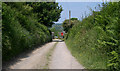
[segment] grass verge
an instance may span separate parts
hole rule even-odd
[[[107,56],[106,52],[96,45],[99,43],[96,42],[97,38],[96,33],[94,30],[91,30],[83,34],[78,34],[74,36],[76,37],[69,37],[66,41],[65,39],[66,45],[67,45],[69,50],[70,50],[72,54],[79,62],[81,64],[87,69],[107,69]]]
[[[43,69],[49,69],[49,63],[53,52],[58,42],[57,41],[54,45],[49,51],[46,55],[46,61],[47,61]]]
[[[83,65],[85,68],[86,69],[106,69],[106,65],[107,67],[106,62],[107,60],[104,58],[105,57],[100,54],[98,53],[100,52],[94,51],[96,50],[92,51],[91,50],[93,49],[86,48],[80,49],[82,50],[76,49],[75,48],[75,47],[69,44],[73,44],[71,43],[67,43],[69,42],[71,41],[68,41],[66,42],[69,50],[70,50],[73,56],[77,59],[79,63]],[[78,48],[79,48],[79,47],[78,46]],[[96,54],[96,52],[97,52],[97,53]]]

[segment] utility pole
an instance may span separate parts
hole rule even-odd
[[[83,13],[82,16],[82,21],[84,17],[83,18]]]
[[[86,10],[85,13],[85,19],[87,17],[86,14]]]
[[[69,9],[69,24],[71,24],[71,19],[70,21],[71,17],[71,11]]]

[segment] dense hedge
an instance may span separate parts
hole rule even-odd
[[[36,18],[35,13],[32,13],[32,8],[26,4],[24,3],[16,3],[16,4],[14,3],[12,4],[15,4],[14,7],[13,7],[6,3],[3,3],[2,6],[2,20],[3,18],[2,23],[2,51],[3,61],[4,61],[8,60],[22,52],[29,49],[34,47],[34,45],[39,44],[43,44],[43,43],[51,41],[51,35],[47,27],[37,22],[39,21]],[[19,7],[16,6],[18,5]]]
[[[81,23],[78,22],[78,24],[74,25],[72,29],[68,31],[68,40],[67,38],[66,43],[70,49],[73,54],[78,60],[82,64],[87,68],[89,69],[93,68],[98,69],[103,69],[108,68],[109,70],[110,71],[119,71],[120,69],[120,2],[115,2],[111,3],[112,2],[103,4],[102,8],[101,6],[101,11],[96,12],[94,11],[93,10],[93,15],[86,17],[88,18],[83,19]]]

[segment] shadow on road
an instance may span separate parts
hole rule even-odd
[[[30,57],[30,54],[35,50],[41,47],[46,44],[49,44],[47,43],[43,44],[42,45],[40,44],[39,44],[35,46],[33,46],[33,48],[27,50],[12,58],[11,60],[7,61],[3,61],[2,64],[2,69],[11,69],[9,67],[15,64],[16,64],[16,63],[21,61],[21,59],[25,58]],[[53,39],[52,42],[64,42],[62,40],[58,39]]]
[[[15,56],[8,61],[3,61],[2,64],[2,69],[11,69],[9,67],[17,63],[18,62],[23,61],[21,59],[25,58],[30,57],[30,56],[34,50],[35,50],[49,43],[45,43],[43,44],[38,44],[34,46],[32,47],[34,48],[32,48],[20,53],[19,55]]]

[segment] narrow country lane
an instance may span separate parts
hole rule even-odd
[[[29,54],[27,57],[20,58],[18,62],[15,63],[10,65],[9,68],[12,69],[84,69],[84,67],[78,63],[76,59],[72,56],[69,50],[68,50],[66,45],[65,42],[57,39],[55,40],[53,40],[53,42],[48,43],[44,45],[43,46],[38,48],[34,50],[30,53]],[[6,69],[5,66],[4,68]]]
[[[71,55],[70,51],[68,50],[66,45],[65,42],[57,42],[59,43],[55,46],[57,47],[55,48],[51,59],[49,68],[52,69],[84,69],[84,67],[77,62],[75,58]]]
[[[30,53],[26,56],[28,57],[23,57],[19,59],[18,58],[18,62],[15,62],[13,65],[12,62],[10,62],[9,67],[5,67],[7,66],[3,67],[3,69],[8,69],[6,68],[12,69],[43,69],[44,67],[47,63],[45,62],[47,62],[46,59],[46,55],[50,49],[54,46],[56,42],[51,42],[49,43],[48,43],[44,45],[43,46],[38,48],[34,50]]]

